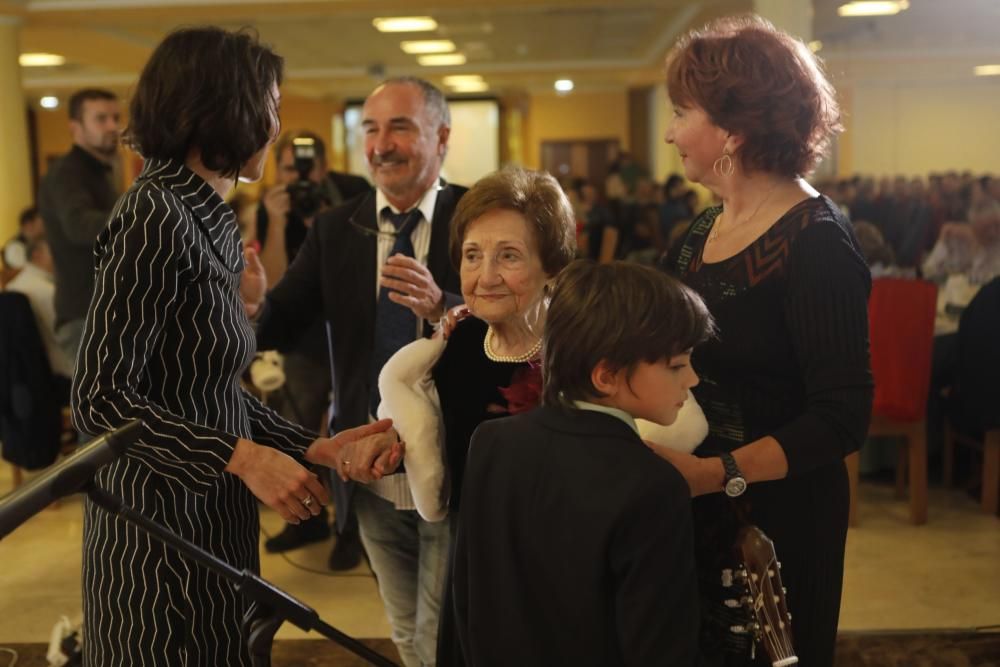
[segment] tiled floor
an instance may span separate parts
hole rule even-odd
[[[1000,519],[982,514],[975,502],[960,492],[931,491],[931,519],[925,527],[913,527],[906,520],[906,504],[891,499],[891,488],[862,484],[861,525],[849,532],[846,576],[841,626],[845,630],[940,628],[970,628],[1000,624]],[[45,642],[59,615],[80,616],[80,585],[81,501],[76,497],[38,515],[0,542],[0,645],[6,642]],[[365,565],[337,577],[324,568],[330,541],[292,552],[288,559],[264,554],[261,574],[319,611],[325,621],[355,637],[385,637],[389,634],[374,581]],[[263,530],[273,533],[281,529],[281,519],[271,512],[262,513]],[[0,495],[11,489],[10,467],[0,463]],[[311,637],[286,624],[279,632],[278,638]]]

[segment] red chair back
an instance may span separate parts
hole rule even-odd
[[[869,303],[869,316],[872,370],[875,386],[873,413],[891,419],[910,422],[921,420],[925,417],[930,381],[937,289],[933,283],[921,280],[882,278],[874,280]]]

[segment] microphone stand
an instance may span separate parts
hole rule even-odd
[[[306,632],[314,630],[374,665],[381,667],[399,667],[394,662],[353,638],[322,621],[316,611],[249,570],[238,570],[219,558],[156,523],[97,486],[92,481],[83,488],[92,502],[111,514],[122,518],[161,542],[234,584],[235,589],[256,603],[254,611],[244,620],[244,629],[247,633],[247,641],[254,667],[270,667],[273,637],[285,619]]]

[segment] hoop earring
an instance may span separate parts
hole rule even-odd
[[[728,152],[724,152],[724,154],[713,163],[713,171],[717,176],[724,177],[732,176],[735,171],[735,164],[732,158]]]

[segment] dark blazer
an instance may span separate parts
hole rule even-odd
[[[366,193],[372,189],[371,184],[363,177],[352,174],[333,171],[328,171],[328,177],[337,188],[343,199],[346,202],[358,195]]]
[[[376,300],[377,227],[375,205],[375,192],[371,191],[319,216],[312,226],[302,247],[283,277],[268,295],[257,329],[258,344],[261,349],[289,350],[309,325],[321,318],[330,324],[332,335],[335,417],[337,430],[363,425],[369,420],[369,365],[373,347]],[[455,299],[460,292],[459,278],[450,261],[448,248],[450,220],[458,200],[467,189],[459,186],[448,185],[439,192],[433,217],[428,266],[438,285]]]
[[[45,347],[29,302],[25,295],[14,292],[0,292],[0,444],[3,458],[13,464],[31,470],[44,468],[56,460],[60,448],[61,407],[55,379],[51,371]]]
[[[340,430],[366,424],[369,417],[370,360],[373,349],[376,301],[377,225],[373,190],[317,217],[296,257],[281,280],[268,295],[257,328],[258,348],[290,350],[310,324],[321,318],[327,322],[331,331],[334,405],[334,429]],[[428,267],[450,306],[461,302],[459,276],[452,266],[449,254],[449,227],[457,202],[466,191],[464,187],[448,184],[438,194],[433,218],[428,260]]]
[[[454,560],[455,613],[465,662],[471,667],[513,665],[520,667],[562,665],[605,667],[621,665],[686,667],[695,663],[699,614],[688,485],[675,468],[654,454],[625,423],[607,414],[542,406],[531,413],[484,422],[474,434],[467,459]]]

